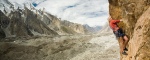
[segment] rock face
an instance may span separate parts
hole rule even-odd
[[[123,29],[130,39],[129,43],[128,44],[129,52],[128,50],[128,55],[126,56],[121,56],[121,60],[150,60],[150,16],[149,18],[150,14],[150,0],[109,0],[109,5],[110,3],[109,7],[110,11],[109,11],[111,16],[112,16],[113,19],[122,19],[123,21],[123,23],[120,23],[119,26],[123,28]]]

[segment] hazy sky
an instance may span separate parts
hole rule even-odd
[[[108,0],[29,0],[27,1],[31,1],[35,3],[36,4],[37,4],[36,8],[39,9],[44,7],[46,10],[47,11],[51,13],[51,14],[56,16],[62,19],[63,20],[68,20],[72,22],[83,24],[87,24],[91,26],[100,25],[104,25],[106,23],[108,15]],[[26,1],[27,0],[18,0],[22,3]],[[12,1],[14,1],[12,0],[10,0]],[[17,0],[14,0],[15,1]]]

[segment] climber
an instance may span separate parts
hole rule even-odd
[[[127,50],[126,46],[128,42],[128,38],[122,30],[117,24],[118,23],[123,20],[113,20],[111,17],[111,15],[108,19],[109,23],[109,25],[113,31],[113,32],[118,39],[120,48],[120,53],[124,54],[122,55],[126,55],[128,54],[124,51],[128,51],[128,48]]]

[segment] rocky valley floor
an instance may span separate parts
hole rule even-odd
[[[1,39],[0,46],[0,60],[119,60],[119,50],[118,43],[113,34],[102,34],[100,35],[71,35],[57,36],[53,37],[49,36],[40,36],[30,37],[11,38]]]

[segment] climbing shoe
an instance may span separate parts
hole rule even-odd
[[[124,51],[128,51],[127,47],[126,49],[125,47]]]
[[[125,51],[121,53],[124,55],[128,55]]]

